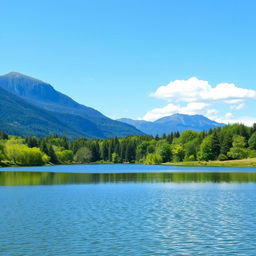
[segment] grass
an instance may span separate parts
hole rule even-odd
[[[165,165],[186,166],[203,166],[222,167],[256,167],[256,158],[249,158],[247,159],[235,160],[217,161],[219,160],[213,161],[196,161],[178,162],[169,162],[163,164]]]

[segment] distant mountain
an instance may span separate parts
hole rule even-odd
[[[32,135],[40,134],[40,136],[47,135],[50,131],[54,131],[59,134],[58,129],[62,134],[66,134],[67,136],[78,137],[82,136],[103,138],[116,136],[120,137],[130,135],[144,134],[131,125],[108,118],[95,109],[79,104],[69,97],[57,91],[49,84],[37,79],[15,72],[11,72],[6,75],[0,76],[0,87],[9,92],[10,100],[13,96],[13,101],[9,102],[11,110],[13,110],[12,115],[13,119],[8,121],[15,121],[15,111],[20,114],[19,119],[25,128],[27,124],[27,134]],[[45,130],[43,125],[40,133],[33,133],[36,131],[30,131],[31,123],[29,120],[31,111],[26,111],[26,107],[21,107],[19,109],[24,111],[18,111],[18,109],[14,102],[19,102],[20,107],[26,104],[37,110],[33,112],[33,117],[41,118],[35,115],[39,110],[46,115],[46,113],[51,117],[49,120],[53,121],[52,125],[55,123],[57,130],[50,128]],[[5,112],[5,101],[0,98],[0,102],[1,106],[0,111],[0,116],[3,116]],[[16,134],[23,135],[17,126],[14,130],[17,131]],[[5,118],[1,119],[1,123],[5,124]],[[24,115],[27,119],[22,120]],[[3,90],[0,94],[4,94]],[[1,105],[1,100],[3,101]],[[39,124],[38,129],[40,129]]]
[[[161,135],[165,133],[167,134],[169,133],[178,131],[181,132],[185,130],[206,131],[212,128],[223,126],[224,124],[213,121],[201,115],[193,115],[177,114],[161,118],[153,122],[146,121],[142,120],[137,120],[122,118],[117,120],[134,126],[146,134],[155,135]]]

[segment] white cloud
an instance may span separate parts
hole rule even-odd
[[[168,101],[168,102],[173,101],[164,107],[160,108],[155,108],[147,112],[142,119],[148,121],[154,121],[162,117],[168,116],[177,113],[193,115],[196,114],[200,114],[218,122],[227,123],[235,123],[239,122],[247,125],[251,125],[256,122],[256,118],[248,117],[235,118],[233,113],[219,113],[214,107],[218,105],[216,104],[229,105],[231,110],[242,110],[245,106],[245,100],[250,99],[256,99],[256,90],[241,88],[232,83],[219,83],[214,87],[210,85],[208,81],[200,80],[196,77],[192,77],[187,80],[175,80],[164,86],[160,87],[153,93],[150,96]]]
[[[221,83],[214,87],[211,86],[208,81],[200,80],[197,77],[193,77],[187,80],[176,80],[164,86],[159,87],[155,92],[150,95],[153,97],[168,100],[168,101],[173,100],[177,102],[224,102],[230,104],[238,103],[245,99],[249,99],[256,98],[256,90],[246,89],[237,87],[234,83]]]
[[[231,105],[230,108],[234,110],[240,110],[244,108],[245,106],[245,104],[243,103],[241,103],[237,105]]]
[[[219,118],[214,121],[218,122],[228,124],[240,123],[248,126],[252,126],[255,122],[256,124],[256,118],[254,117],[245,117],[235,118],[229,117],[231,118],[226,117],[224,118]]]
[[[231,113],[226,113],[225,116],[226,119],[230,119],[233,118],[233,114]]]

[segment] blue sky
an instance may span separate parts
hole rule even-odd
[[[126,117],[152,120],[162,115],[171,114],[175,111],[193,114],[195,113],[204,114],[216,120],[252,122],[256,119],[254,110],[256,106],[255,98],[256,44],[256,20],[255,15],[256,1],[240,0],[153,0],[110,0],[106,1],[66,0],[57,1],[22,0],[2,0],[0,10],[0,73],[4,74],[14,70],[40,79],[50,83],[57,89],[81,103],[95,108],[113,118]],[[203,97],[198,94],[192,99],[184,98],[181,91],[191,88],[198,91],[198,86],[189,83],[191,77],[195,77],[198,84],[206,84],[201,81],[207,81],[210,87],[202,93],[209,93]],[[220,99],[213,93],[222,94],[222,90],[213,90],[218,84],[234,84],[235,87],[227,85],[227,90],[234,88],[234,96]],[[164,93],[171,93],[171,97],[156,94],[160,86],[165,86]],[[177,80],[183,80],[183,83],[173,83]],[[240,91],[236,89],[245,89],[248,91]]]

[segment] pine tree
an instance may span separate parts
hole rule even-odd
[[[214,131],[211,138],[211,147],[213,156],[213,160],[217,159],[220,153],[220,144],[218,136],[216,132],[217,131]]]
[[[50,144],[48,147],[48,155],[50,158],[50,162],[54,164],[57,164],[58,162],[58,160],[54,150],[52,146]]]

